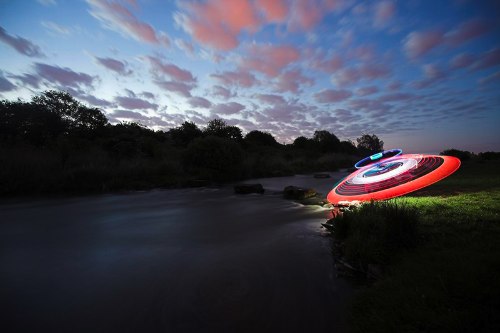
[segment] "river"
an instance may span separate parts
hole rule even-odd
[[[3,200],[0,204],[0,300],[3,315],[2,326],[16,332],[32,331],[38,332],[345,332],[348,306],[354,292],[348,282],[336,277],[329,240],[320,226],[329,212],[321,208],[301,206],[275,193],[287,185],[310,186],[325,194],[343,174],[332,172],[332,179],[315,179],[310,176],[299,176],[253,180],[263,184],[267,192],[263,195],[234,195],[232,187],[166,190],[65,198]]]

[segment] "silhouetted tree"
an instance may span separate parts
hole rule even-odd
[[[466,161],[471,159],[473,157],[473,153],[472,153],[468,151],[464,151],[456,149],[449,149],[441,152],[440,155],[444,155],[457,157],[458,158],[462,161]]]
[[[314,141],[311,139],[307,138],[303,136],[298,136],[294,141],[292,145],[295,149],[309,150],[313,149],[314,150],[316,146]]]
[[[354,155],[358,153],[358,151],[353,141],[351,140],[347,140],[345,141],[341,141],[340,144],[340,152],[341,152],[345,154],[349,154]]]
[[[370,135],[368,134],[363,134],[361,137],[356,139],[357,143],[357,148],[360,150],[365,152],[369,154],[373,154],[384,150],[384,142],[378,138],[375,134]]]
[[[186,121],[180,126],[169,130],[168,133],[173,141],[174,145],[179,146],[185,147],[186,146],[195,139],[202,136],[202,132],[195,123]]]
[[[234,140],[238,142],[242,142],[242,130],[235,126],[226,125],[228,124],[222,119],[214,119],[209,121],[206,127],[203,132],[207,136],[215,136],[229,139]]]
[[[314,134],[313,139],[316,143],[319,149],[323,152],[330,152],[339,151],[340,145],[340,140],[333,134],[328,131],[324,130],[320,130],[322,131],[315,131]]]
[[[491,160],[500,159],[500,152],[496,152],[488,151],[486,152],[482,152],[478,154],[478,156],[480,159],[487,160]]]
[[[237,143],[230,139],[212,136],[195,139],[187,148],[183,159],[185,167],[189,170],[191,170],[200,175],[209,177],[215,180],[229,180],[239,178],[241,171],[241,167],[243,159],[243,151]]]
[[[44,145],[49,141],[55,139],[66,130],[65,124],[59,115],[50,111],[43,107],[36,106],[36,105],[18,100],[13,102],[4,100],[0,102],[0,138],[4,141],[12,142],[23,141],[30,143],[37,146]]]
[[[270,133],[254,130],[246,134],[244,140],[246,144],[256,146],[275,146],[280,145]]]
[[[93,130],[104,127],[108,122],[107,118],[102,111],[96,108],[90,108],[82,104],[67,92],[62,91],[48,90],[39,95],[32,98],[32,103],[36,106],[58,115],[67,125],[67,129],[70,130],[77,128],[87,130]]]

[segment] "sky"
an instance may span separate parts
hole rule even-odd
[[[343,140],[356,138],[364,134],[375,134],[385,142],[385,148],[400,148],[409,153],[437,153],[450,147],[472,151],[500,151],[500,4],[494,0],[405,0],[356,1],[352,0],[131,0],[0,0],[0,99],[27,99],[48,89],[66,90],[86,105],[102,109],[111,122],[134,121],[156,130],[167,130],[189,120],[202,127],[211,119],[220,118],[241,128],[244,134],[255,129],[272,133],[281,143],[291,143],[298,136],[312,137],[315,130],[328,130]]]

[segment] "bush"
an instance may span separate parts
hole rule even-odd
[[[204,177],[208,177],[210,180],[223,181],[238,179],[241,175],[242,171],[243,151],[238,144],[230,139],[221,138],[219,137],[210,136],[203,138],[199,138],[193,141],[188,147],[184,155],[183,162],[185,167],[199,176]]]
[[[384,202],[370,202],[347,211],[329,221],[332,225],[333,235],[337,240],[344,242],[344,253],[348,260],[364,269],[370,264],[387,264],[398,250],[413,248],[417,244],[418,236],[419,215],[417,209],[395,201],[388,201]]]
[[[472,153],[468,151],[464,151],[456,149],[449,149],[441,152],[440,155],[452,156],[455,157],[459,158],[462,162],[465,161],[469,160],[473,157],[473,153]]]

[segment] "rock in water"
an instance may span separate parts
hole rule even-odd
[[[234,186],[234,192],[237,194],[244,194],[257,193],[261,194],[265,191],[262,185],[263,184],[239,184]]]
[[[321,179],[330,178],[330,174],[326,173],[315,173],[313,177],[317,179]]]
[[[294,186],[286,186],[284,190],[284,196],[286,199],[297,200],[301,200],[313,197],[317,194],[315,190],[313,189],[306,189]]]

